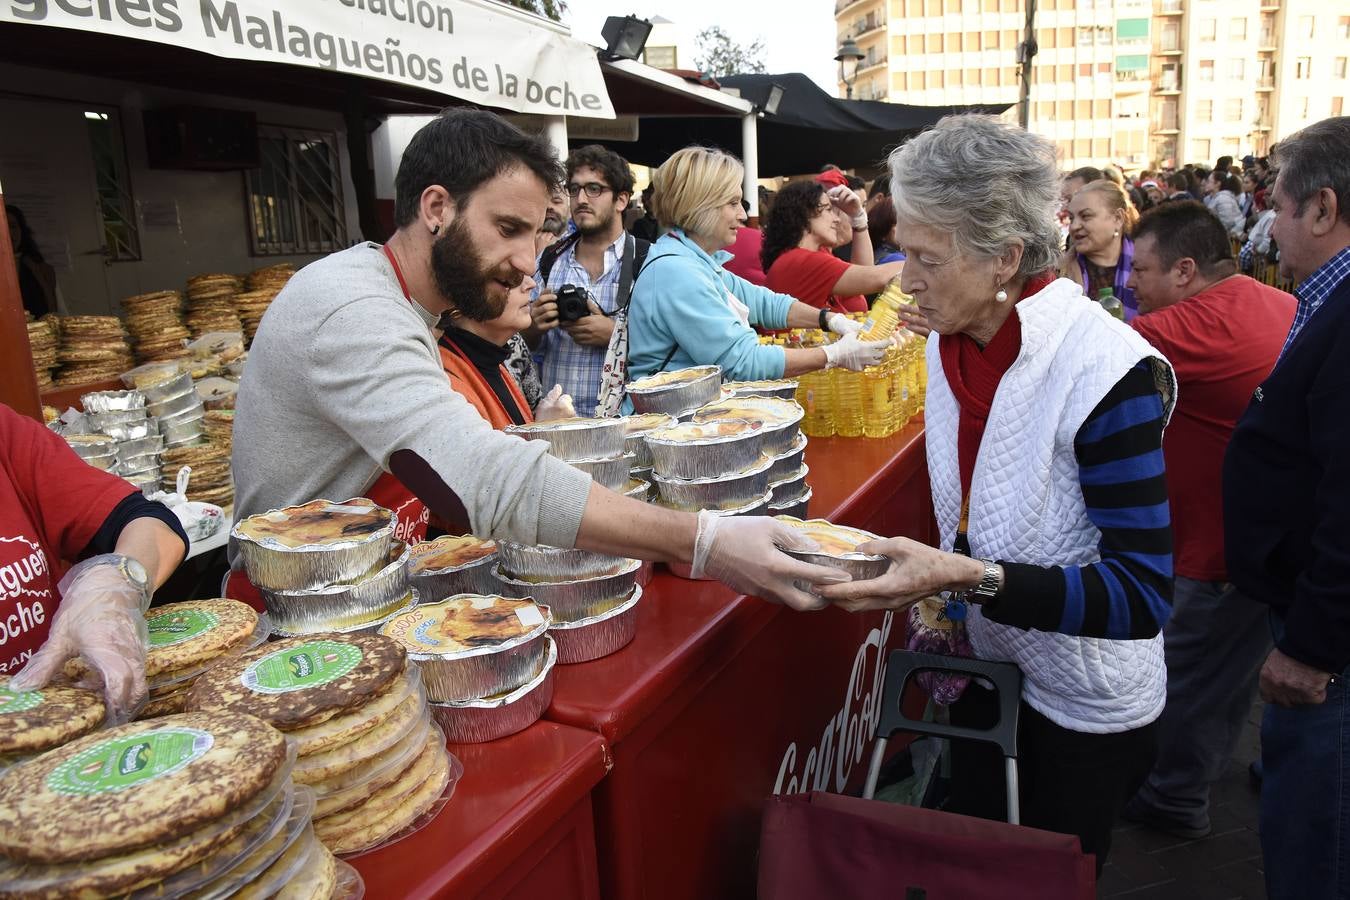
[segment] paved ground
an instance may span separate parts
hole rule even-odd
[[[1258,792],[1250,783],[1246,766],[1259,756],[1259,733],[1260,703],[1253,708],[1247,727],[1227,772],[1211,794],[1212,835],[1204,839],[1190,841],[1171,837],[1137,825],[1123,823],[1116,829],[1111,855],[1099,883],[1100,898],[1139,900],[1263,900],[1265,896],[1257,822]]]

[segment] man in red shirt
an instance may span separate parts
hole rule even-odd
[[[145,693],[145,648],[143,615],[153,591],[169,577],[187,553],[189,541],[175,515],[162,504],[149,501],[130,482],[86,464],[56,433],[0,404],[0,691],[9,676],[16,676],[7,688],[17,691],[36,689],[46,684],[72,656],[81,655],[102,678],[111,721],[119,720]],[[79,561],[68,573],[64,564]]]
[[[1260,668],[1272,645],[1266,608],[1237,593],[1229,583],[1224,558],[1221,476],[1224,453],[1235,425],[1257,386],[1273,368],[1294,315],[1294,298],[1238,273],[1227,233],[1218,218],[1197,201],[1168,203],[1144,214],[1135,230],[1133,268],[1128,283],[1137,297],[1139,314],[1130,324],[1172,363],[1178,380],[1178,402],[1163,443],[1175,542],[1175,585],[1172,615],[1164,630],[1168,683],[1167,705],[1160,722],[1158,760],[1143,787],[1125,810],[1126,818],[1185,838],[1209,834],[1208,797],[1210,784],[1221,775],[1254,701]]]

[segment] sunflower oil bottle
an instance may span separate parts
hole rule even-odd
[[[893,280],[887,284],[873,305],[870,313],[863,323],[863,331],[858,335],[862,340],[873,341],[888,338],[895,332],[899,324],[898,309],[913,299],[901,290],[898,281]]]
[[[844,368],[836,368],[827,371],[832,386],[834,433],[844,437],[858,437],[864,433],[864,372],[854,372]]]
[[[808,437],[828,437],[835,433],[833,413],[833,387],[829,372],[822,369],[798,375],[797,403],[806,411],[800,427]],[[822,346],[826,341],[825,335],[819,330],[798,335],[801,346]]]
[[[863,429],[864,435],[870,438],[884,437],[894,432],[894,384],[892,373],[894,348],[892,348],[878,365],[866,368],[862,371],[864,416]]]

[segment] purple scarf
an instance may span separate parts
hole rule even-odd
[[[1124,308],[1126,321],[1133,319],[1137,313],[1137,303],[1133,290],[1126,287],[1132,269],[1133,241],[1127,236],[1122,238],[1121,254],[1116,267],[1114,293],[1120,300]],[[1091,282],[1086,257],[1079,253],[1078,255],[1085,293],[1089,288]],[[1090,297],[1094,302],[1096,297]]]

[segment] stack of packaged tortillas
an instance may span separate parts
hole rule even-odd
[[[315,841],[311,824],[313,793],[292,783],[294,748],[285,736],[257,717],[228,712],[198,712],[138,722],[90,734],[13,767],[0,780],[0,898],[130,897],[139,898],[275,897],[350,900],[364,893],[359,876]]]
[[[410,834],[430,821],[447,802],[462,771],[459,762],[446,751],[444,735],[431,721],[418,670],[408,665],[405,651],[388,637],[331,633],[290,638],[264,645],[217,665],[199,677],[189,696],[188,709],[242,712],[258,716],[289,735],[297,750],[293,779],[312,788],[317,797],[313,828],[318,838],[334,853],[345,854],[367,850]]]
[[[18,763],[89,733],[101,726],[105,719],[105,705],[102,696],[92,691],[66,686],[51,686],[35,691],[16,692],[10,689],[7,682],[0,684],[0,773]]]

